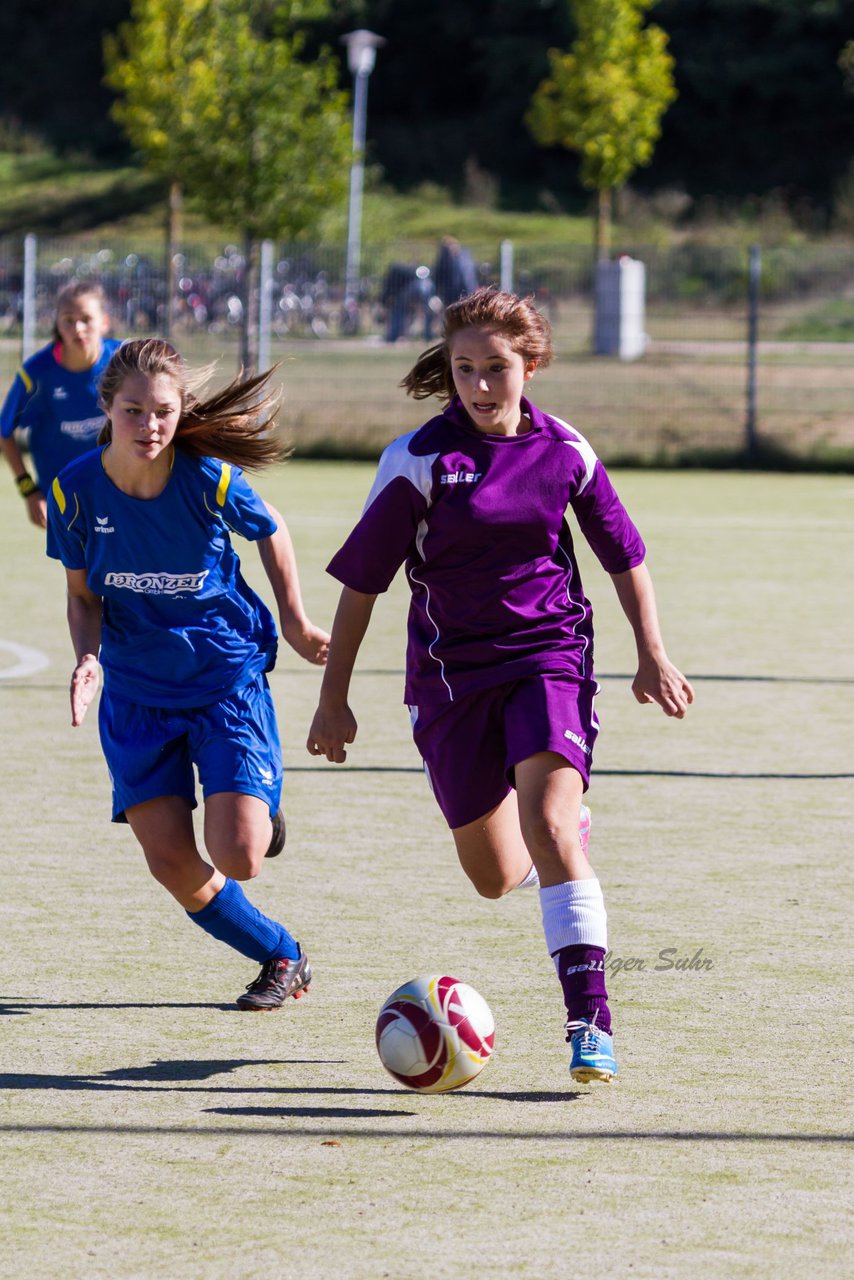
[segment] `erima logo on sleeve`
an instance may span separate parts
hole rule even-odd
[[[206,570],[198,573],[188,574],[171,574],[159,572],[130,573],[112,571],[106,574],[104,581],[106,586],[128,589],[138,593],[158,595],[200,591],[209,572]]]

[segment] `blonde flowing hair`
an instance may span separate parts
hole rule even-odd
[[[246,378],[239,376],[221,390],[203,398],[198,394],[210,378],[213,367],[191,372],[172,344],[161,339],[150,338],[125,342],[113,355],[100,380],[99,389],[101,404],[109,419],[110,408],[123,383],[130,374],[140,373],[150,376],[164,375],[171,379],[180,395],[182,410],[174,440],[175,447],[192,456],[212,457],[235,464],[246,470],[258,470],[284,459],[291,451],[276,435],[275,428],[281,397],[280,392],[269,392],[268,385],[276,366],[264,373]],[[112,437],[111,425],[108,419],[99,436],[99,443],[108,443]]]

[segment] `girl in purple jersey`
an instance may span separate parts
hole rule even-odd
[[[639,666],[631,688],[639,703],[657,703],[668,716],[682,718],[693,699],[692,686],[665,654],[642,540],[589,443],[569,425],[540,410],[522,395],[531,377],[553,356],[548,325],[529,300],[487,287],[455,303],[445,313],[444,341],[424,352],[402,384],[415,399],[437,395],[447,408],[418,430],[393,442],[384,453],[361,519],[328,568],[344,584],[332,631],[328,663],[307,743],[309,753],[342,763],[358,727],[347,701],[351,676],[375,601],[404,562],[411,590],[405,696],[430,784],[454,837],[460,863],[479,894],[494,899],[524,884],[539,884],[545,938],[562,987],[574,1080],[610,1080],[617,1071],[605,983],[606,917],[602,892],[579,835],[579,820],[598,728],[594,703],[592,611],[581,584],[566,512],[570,506],[582,531],[612,580],[636,639]]]
[[[237,883],[251,878],[284,846],[284,820],[278,807],[283,773],[276,718],[266,677],[276,658],[276,628],[266,606],[242,578],[229,535],[234,531],[255,542],[277,603],[283,636],[302,659],[323,665],[330,636],[310,622],[303,607],[293,546],[283,517],[248,486],[240,468],[259,469],[283,458],[283,448],[272,432],[277,404],[266,392],[269,373],[232,384],[202,399],[190,390],[188,372],[175,348],[156,338],[125,343],[113,356],[101,381],[101,398],[109,419],[100,439],[104,447],[65,468],[51,486],[47,553],[62,560],[66,570],[69,627],[77,661],[71,679],[71,724],[80,726],[105,672],[98,716],[101,741],[113,785],[113,821],[128,821],[153,875],[204,931],[263,966],[236,1003],[241,1009],[267,1011],[306,991],[312,974],[305,951],[283,925],[259,912]],[[204,855],[197,846],[192,818],[195,801],[194,765],[204,790]]]

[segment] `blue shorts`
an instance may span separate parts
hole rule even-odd
[[[501,803],[513,786],[516,764],[540,752],[560,753],[581,775],[585,792],[588,788],[593,749],[599,727],[593,704],[599,688],[595,680],[576,680],[557,674],[537,674],[466,696],[455,702],[410,708],[415,743],[423,759],[428,781],[449,827],[453,829],[477,820]]]
[[[100,737],[113,788],[112,810],[114,822],[126,822],[125,809],[169,794],[186,798],[191,808],[196,808],[194,764],[205,796],[231,791],[260,797],[267,803],[272,817],[279,807],[282,781],[281,751],[275,712],[266,676],[262,672],[249,684],[213,704],[190,708],[157,708],[144,706],[103,690],[99,710]]]

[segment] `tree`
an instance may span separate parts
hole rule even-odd
[[[242,364],[249,371],[257,360],[257,327],[250,302],[255,293],[259,242],[266,238],[298,238],[312,227],[320,214],[345,195],[350,156],[348,96],[337,87],[337,66],[328,50],[321,49],[313,61],[303,61],[304,37],[296,25],[325,15],[328,0],[134,0],[134,22],[121,30],[116,44],[107,48],[111,82],[125,95],[117,107],[120,119],[152,169],[173,182],[179,181],[212,221],[238,228],[243,236],[245,265]]]
[[[549,50],[550,75],[538,86],[525,120],[535,140],[543,146],[561,146],[581,154],[580,177],[585,186],[598,192],[596,244],[599,258],[606,256],[610,240],[612,193],[626,182],[636,167],[650,163],[660,131],[660,118],[676,95],[672,74],[673,60],[667,51],[667,34],[655,25],[642,28],[643,14],[656,0],[568,0],[579,33],[569,52]]]
[[[194,55],[193,46],[207,7],[207,0],[132,0],[132,21],[121,26],[117,35],[107,35],[104,41],[105,83],[120,95],[111,107],[111,115],[121,126],[132,145],[142,154],[147,168],[168,185],[167,259],[169,266],[169,322],[176,301],[177,251],[180,243],[184,160],[193,123],[188,113],[189,81],[188,68]]]

